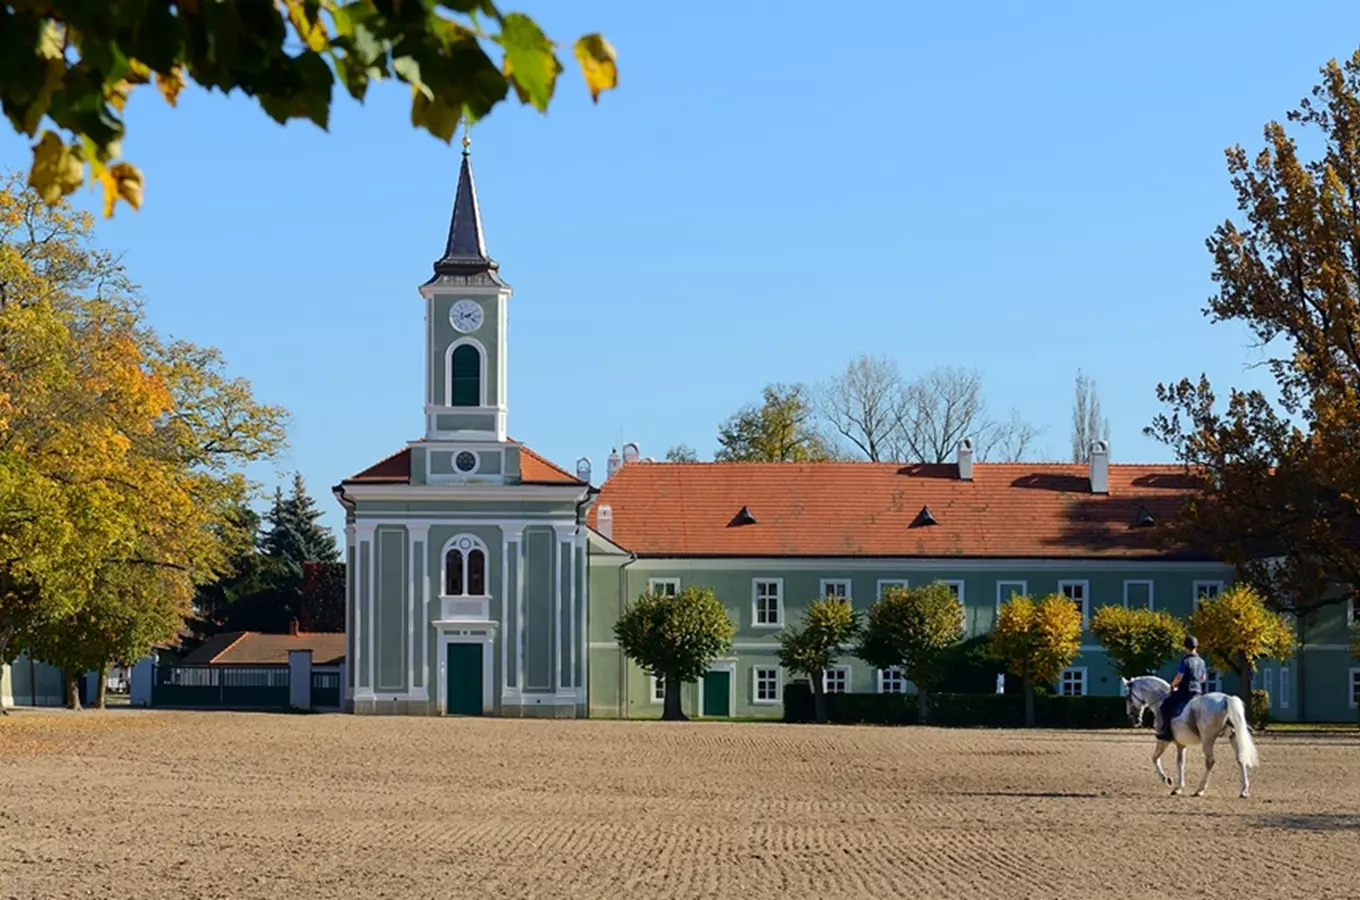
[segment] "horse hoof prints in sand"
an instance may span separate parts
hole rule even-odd
[[[1184,792],[1186,747],[1194,743],[1201,744],[1205,760],[1204,774],[1193,796],[1204,796],[1215,761],[1215,741],[1226,732],[1233,748],[1241,773],[1241,797],[1248,797],[1250,789],[1248,770],[1259,766],[1259,758],[1247,723],[1245,707],[1240,698],[1219,692],[1196,695],[1170,722],[1173,742],[1158,738],[1153,756],[1154,768],[1160,779],[1167,785],[1174,785],[1171,795],[1180,795]],[[1148,706],[1157,710],[1171,691],[1169,683],[1157,676],[1147,675],[1121,681],[1126,691],[1126,708],[1132,724],[1139,725]],[[1176,745],[1178,775],[1174,781],[1163,769],[1161,759],[1172,742]]]

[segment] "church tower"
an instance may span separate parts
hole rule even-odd
[[[499,464],[507,447],[507,305],[513,290],[498,274],[498,265],[487,253],[470,158],[469,139],[465,135],[458,184],[444,253],[434,264],[434,274],[419,290],[426,302],[425,439],[430,465],[428,482],[474,480],[502,481],[505,469]]]

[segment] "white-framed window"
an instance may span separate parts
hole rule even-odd
[[[1123,604],[1126,609],[1154,609],[1154,582],[1149,579],[1133,579],[1123,581]]]
[[[1206,679],[1204,689],[1204,693],[1212,693],[1220,691],[1222,681],[1221,672],[1211,668],[1207,668]]]
[[[1083,628],[1087,624],[1089,613],[1089,582],[1085,580],[1064,580],[1059,582],[1059,592],[1070,599],[1073,603],[1077,605],[1081,613]]]
[[[826,693],[844,693],[849,691],[851,666],[846,665],[832,666],[824,671],[824,682],[823,686]]]
[[[481,539],[473,535],[461,534],[453,537],[444,545],[442,577],[443,597],[487,597],[487,546]]]
[[[1347,627],[1354,629],[1360,626],[1360,593],[1350,595],[1346,604],[1347,618]]]
[[[964,602],[965,584],[963,580],[941,580],[941,582],[949,588],[954,597],[962,603]]]
[[[851,579],[820,579],[820,597],[833,597],[842,598],[848,602],[852,602],[851,585]]]
[[[783,583],[782,579],[752,579],[752,622],[755,627],[770,628],[782,627],[783,621],[782,591]]]
[[[1291,671],[1290,667],[1286,665],[1280,668],[1279,688],[1280,692],[1279,704],[1277,705],[1282,709],[1288,709],[1290,705]]]
[[[1348,696],[1348,704],[1351,709],[1355,709],[1360,708],[1360,668],[1350,668],[1349,673]]]
[[[680,588],[680,579],[676,578],[653,578],[648,580],[648,588],[649,592],[658,593],[673,597],[678,595]]]
[[[755,666],[752,670],[752,703],[759,705],[777,705],[780,701],[780,668],[772,666]]]
[[[906,689],[906,678],[901,668],[894,667],[878,670],[878,693],[904,693]]]
[[[1220,580],[1197,580],[1193,582],[1192,607],[1196,607],[1201,599],[1215,600],[1223,591],[1224,582]]]
[[[1062,696],[1086,696],[1087,690],[1087,669],[1083,667],[1075,667],[1062,670],[1060,684],[1060,692]]]
[[[651,704],[656,705],[664,704],[665,694],[664,678],[653,675],[649,677],[649,694]]]
[[[909,584],[908,579],[879,579],[877,582],[877,596],[880,600],[883,597],[885,589],[889,587],[895,587],[908,588]]]
[[[996,588],[996,609],[999,613],[1001,604],[1008,602],[1013,596],[1028,596],[1027,582],[1022,580],[1015,581],[998,581]]]

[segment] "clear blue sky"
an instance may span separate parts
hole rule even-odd
[[[1161,461],[1169,455],[1140,432],[1158,410],[1155,382],[1207,372],[1220,387],[1264,384],[1245,330],[1200,315],[1212,287],[1205,236],[1235,210],[1222,155],[1228,145],[1260,146],[1262,125],[1290,109],[1317,80],[1317,67],[1360,46],[1360,7],[1344,2],[1125,5],[856,3],[856,15],[830,16],[825,4],[773,0],[716,4],[508,2],[534,15],[563,46],[564,73],[548,115],[508,102],[474,131],[474,161],[489,247],[511,285],[510,433],[566,467],[587,454],[599,471],[621,435],[656,457],[678,441],[711,455],[718,423],[773,381],[821,381],[859,352],[892,354],[908,376],[945,363],[981,369],[990,409],[1003,416],[1013,407],[1045,429],[1038,448],[1049,459],[1067,455],[1074,372],[1093,375],[1110,422],[1115,461]],[[246,99],[188,91],[171,111],[150,88],[133,97],[125,155],[147,173],[146,206],[100,225],[102,243],[124,252],[158,329],[223,349],[233,372],[251,379],[259,398],[291,409],[290,447],[276,468],[301,471],[334,526],[343,521],[328,487],[422,434],[422,302],[416,291],[442,247],[456,179],[458,150],[409,127],[407,90],[380,84],[361,108],[338,88],[330,133],[301,122],[279,128]],[[602,30],[618,50],[622,85],[593,107],[569,53],[571,38]],[[26,169],[27,145],[4,130],[0,163]],[[274,467],[254,471],[273,485]]]

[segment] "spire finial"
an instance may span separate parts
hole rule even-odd
[[[461,142],[463,149],[463,155],[468,156],[470,152],[469,148],[471,143],[470,134],[470,126],[465,120],[464,125],[464,134]]]

